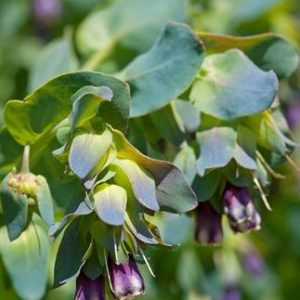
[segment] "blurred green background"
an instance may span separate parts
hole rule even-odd
[[[261,209],[263,222],[261,231],[247,235],[234,235],[226,230],[224,246],[213,249],[196,245],[192,240],[193,232],[193,219],[185,216],[166,215],[162,233],[169,242],[181,243],[182,247],[171,250],[149,249],[149,254],[156,278],[152,278],[144,268],[147,292],[143,299],[175,299],[204,300],[213,299],[238,300],[236,293],[240,295],[240,299],[271,300],[299,299],[298,292],[300,277],[300,174],[291,167],[285,166],[277,171],[287,174],[284,180],[275,180],[270,189],[270,202],[274,212]],[[90,12],[108,5],[118,0],[48,0],[44,1],[14,0],[0,0],[0,101],[2,105],[9,99],[22,99],[28,94],[30,73],[42,48],[51,41],[66,34],[71,36],[76,27]],[[196,30],[245,36],[258,33],[275,32],[284,35],[300,52],[300,0],[195,0],[190,2],[188,23]],[[296,141],[300,141],[300,68],[292,77],[281,82],[280,96],[286,115],[294,133]],[[243,254],[246,250],[254,248],[261,256],[263,272],[259,276],[248,271]],[[47,293],[46,299],[73,299],[74,282]],[[0,299],[18,299],[12,290],[9,278],[2,271],[0,277]],[[296,149],[293,159],[300,165],[300,151]]]

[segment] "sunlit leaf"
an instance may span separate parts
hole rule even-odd
[[[274,72],[272,71],[267,72],[263,71],[256,66],[241,51],[234,49],[221,54],[209,55],[205,60],[201,69],[200,76],[193,86],[191,93],[190,98],[195,107],[200,111],[221,119],[229,120],[244,116],[256,114],[270,107],[277,93],[278,81]]]
[[[191,84],[203,60],[203,49],[202,44],[187,25],[178,23],[169,23],[148,52],[138,57],[125,68],[120,75],[123,78],[129,83],[132,93],[132,99],[130,115],[132,117],[141,116],[156,110],[162,107],[185,91]]]

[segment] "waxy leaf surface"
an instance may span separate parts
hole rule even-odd
[[[136,117],[144,115],[156,110],[162,107],[185,91],[191,84],[202,62],[204,50],[201,42],[187,25],[178,23],[169,23],[149,51],[133,60],[122,72],[120,76],[128,82],[131,89],[132,99],[130,117]]]
[[[192,103],[198,110],[212,116],[225,120],[229,120],[244,116],[257,114],[269,108],[273,102],[278,89],[278,81],[273,71],[265,72],[260,69],[244,54],[239,50],[233,49],[221,54],[209,55],[205,60],[201,69],[199,78],[194,84],[190,96]]]

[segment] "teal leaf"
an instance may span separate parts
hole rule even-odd
[[[144,115],[156,110],[162,107],[185,91],[191,84],[203,60],[203,49],[202,44],[187,25],[178,23],[169,23],[148,52],[138,57],[125,68],[120,75],[123,78],[129,83],[132,94],[132,99],[130,117],[136,117]]]
[[[133,193],[136,199],[145,207],[154,211],[159,211],[159,205],[157,201],[155,182],[151,175],[149,174],[135,163],[134,161],[127,159],[117,159],[113,164],[122,170],[129,182]]]
[[[244,116],[257,114],[269,108],[273,102],[278,88],[278,81],[273,71],[265,72],[260,69],[244,54],[239,50],[233,49],[221,54],[217,54],[206,57],[200,72],[200,78],[194,84],[190,96],[193,105],[200,111],[212,116],[225,120],[229,120]]]
[[[96,213],[101,220],[107,224],[115,226],[122,225],[124,222],[126,207],[127,198],[126,191],[121,187],[116,185],[110,184],[103,184],[96,187],[95,192],[93,196],[94,200],[94,204]]]
[[[104,101],[111,101],[113,97],[113,93],[111,89],[105,86],[96,87],[94,86],[85,86],[80,89],[71,97],[72,107],[72,112],[70,116],[70,122],[73,130],[76,126],[81,126],[85,122],[91,119],[96,116],[99,109],[100,104]]]
[[[191,185],[196,175],[196,157],[194,151],[190,146],[187,145],[181,149],[177,154],[173,162],[175,166],[177,166],[185,175],[190,185]]]
[[[71,169],[78,177],[82,179],[86,178],[95,167],[100,163],[100,167],[103,163],[103,157],[104,157],[112,142],[112,135],[109,130],[105,130],[101,135],[93,134],[82,134],[75,137],[72,142],[70,150],[69,159],[69,165]]]
[[[181,99],[177,99],[173,101],[172,102],[172,103],[177,114],[179,118],[183,128],[186,133],[191,133],[196,131],[200,124],[200,113],[196,110],[195,109],[193,105],[187,101],[179,100]]]
[[[237,134],[233,128],[227,127],[217,127],[198,133],[197,134],[197,141],[200,147],[200,155],[197,161],[197,169],[200,176],[203,176],[207,169],[211,169],[225,167],[233,158],[239,164],[245,168],[250,169],[256,169],[256,165],[255,158],[251,157],[250,154],[245,151],[237,141]]]
[[[105,53],[113,49],[118,44],[140,51],[145,51],[150,47],[162,29],[169,20],[184,21],[187,16],[187,0],[154,0],[150,1],[146,0],[121,0],[106,8],[93,13],[85,19],[79,27],[77,34],[77,43],[80,51],[88,56],[93,52]]]
[[[36,182],[38,186],[37,190],[36,191],[36,198],[40,214],[42,218],[49,226],[54,224],[54,220],[53,201],[49,187],[47,181],[43,176],[39,175],[37,176],[36,177]]]
[[[35,216],[33,221],[26,230],[21,235],[19,238],[11,242],[3,226],[0,230],[0,251],[3,262],[8,273],[14,288],[20,298],[29,300],[42,299],[46,290],[48,274],[48,266],[50,254],[50,243],[48,237],[47,232],[38,218]]]
[[[138,165],[150,173],[155,181],[157,202],[162,210],[173,212],[183,213],[193,209],[197,206],[197,201],[196,196],[191,189],[185,176],[178,168],[169,162],[152,159],[142,154],[129,143],[121,132],[113,129],[111,129],[114,137],[114,143],[118,153],[117,156],[120,159],[129,159],[135,161]]]

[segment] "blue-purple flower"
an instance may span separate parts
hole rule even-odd
[[[243,233],[246,232],[260,229],[261,219],[259,214],[256,209],[255,205],[249,193],[247,188],[243,187],[239,187],[233,186],[228,184],[225,190],[223,198],[224,200],[224,211],[228,218],[231,227],[234,232],[239,232]]]
[[[145,289],[144,285],[144,281],[138,269],[135,259],[131,256],[129,256],[128,262],[119,264],[119,265],[114,262],[109,256],[108,263],[109,273],[111,284],[112,292],[115,298],[124,300],[132,298],[143,294]]]
[[[81,272],[77,278],[76,281],[76,285],[75,300],[105,300],[105,283],[104,276],[102,275],[95,279],[94,280],[89,278]]]
[[[254,247],[251,246],[246,249],[242,251],[242,263],[247,272],[251,274],[254,277],[260,277],[264,275],[265,271],[265,266],[263,262],[262,258],[259,253]]]
[[[195,211],[196,215],[195,237],[194,235],[195,240],[202,244],[217,245],[221,243],[223,239],[223,232],[221,220],[222,215],[218,213],[210,203],[207,201],[203,203],[200,203]]]
[[[236,285],[227,285],[223,290],[219,299],[222,300],[239,300],[241,299],[241,295],[240,291],[237,287]]]

